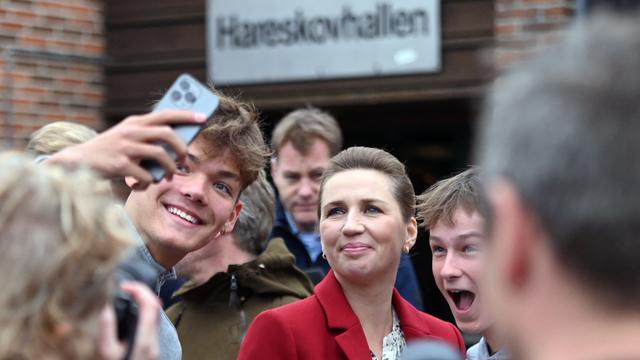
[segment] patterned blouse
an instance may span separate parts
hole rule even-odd
[[[392,330],[389,334],[384,337],[383,341],[382,356],[382,360],[399,360],[406,345],[404,334],[401,328],[398,316],[394,309],[392,309],[393,323]],[[379,360],[375,354],[371,351],[372,360]]]

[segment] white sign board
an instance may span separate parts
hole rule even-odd
[[[440,0],[383,0],[378,2],[367,0],[207,0],[207,57],[209,77],[218,85],[257,83],[334,78],[433,72],[439,71],[441,66],[441,45]]]

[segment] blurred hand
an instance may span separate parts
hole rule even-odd
[[[131,352],[130,360],[156,360],[159,356],[159,351],[158,334],[159,312],[162,311],[159,299],[150,289],[143,284],[134,282],[123,282],[120,287],[132,296],[138,306],[138,321],[136,331],[134,346]],[[103,360],[122,360],[125,356],[128,344],[119,342],[117,338],[117,328],[115,312],[111,304],[108,304],[103,311],[101,316],[100,327],[99,357]]]
[[[100,173],[107,178],[130,176],[138,181],[135,190],[145,189],[153,180],[152,175],[138,164],[144,159],[154,160],[163,166],[166,172],[166,176],[169,180],[175,171],[176,166],[174,161],[168,153],[158,143],[166,143],[174,149],[177,155],[177,160],[183,160],[187,152],[187,146],[171,128],[170,124],[203,123],[207,120],[204,115],[188,111],[172,110],[165,110],[141,115],[132,115],[96,137],[84,143],[68,147],[53,155],[46,162],[72,166],[85,165]]]

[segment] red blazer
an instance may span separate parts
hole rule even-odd
[[[362,328],[359,321],[348,302],[334,274],[331,270],[326,277],[317,285],[313,296],[276,308],[262,312],[251,325],[242,343],[238,359],[303,359],[307,360],[346,359],[371,360],[370,351]],[[454,325],[417,310],[394,289],[392,301],[407,342],[417,339],[429,338],[442,340],[459,349],[462,355],[466,352],[461,334]]]

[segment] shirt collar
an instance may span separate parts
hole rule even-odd
[[[292,233],[297,236],[297,235],[302,234],[310,234],[319,235],[318,233],[314,232],[308,232],[306,233],[302,232],[298,229],[292,214],[287,210],[284,211],[287,222],[290,228]]]
[[[159,293],[162,286],[166,281],[176,279],[177,275],[174,266],[168,269],[159,264],[153,257],[146,245],[139,245],[137,249],[139,256],[152,266],[157,275],[156,292]]]

